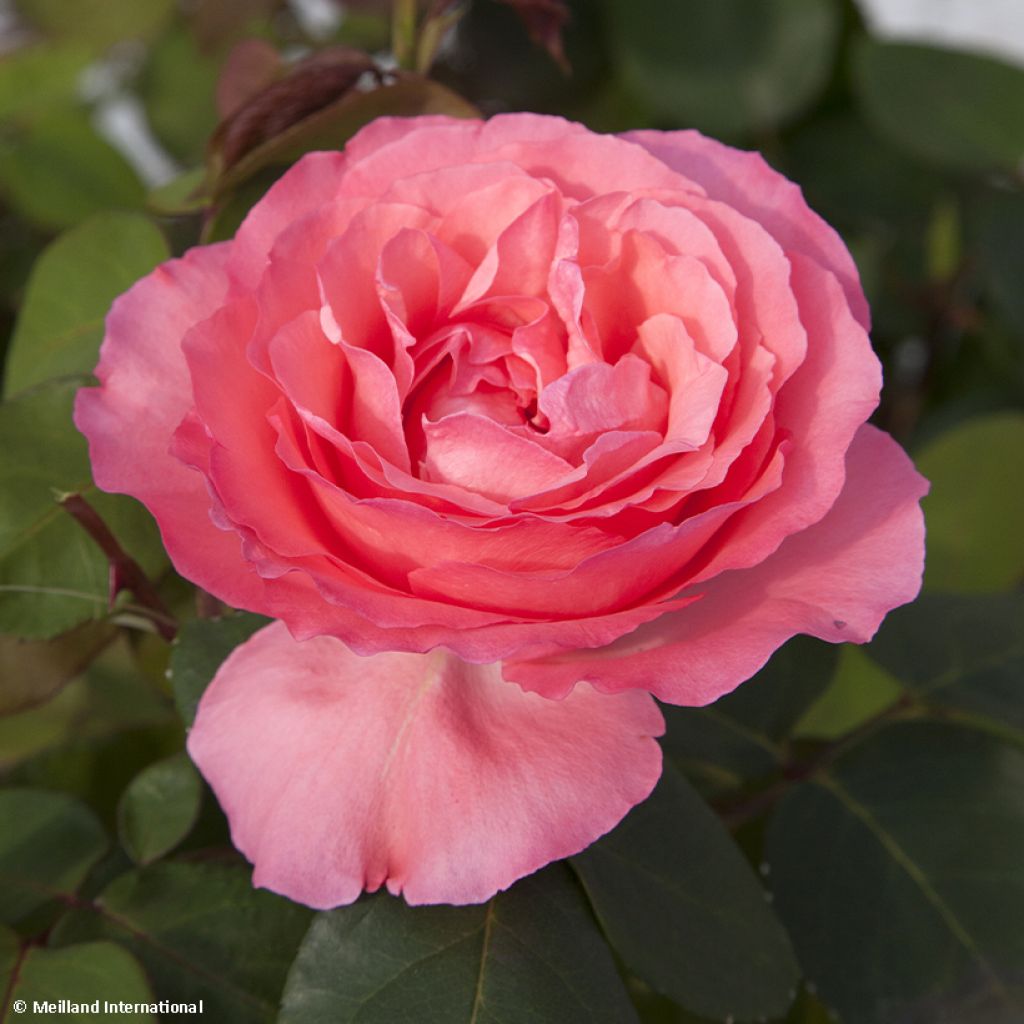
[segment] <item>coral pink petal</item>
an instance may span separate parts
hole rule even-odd
[[[426,451],[423,463],[423,474],[426,478],[459,485],[469,490],[503,501],[543,491],[555,485],[571,472],[572,468],[567,462],[531,441],[514,434],[501,424],[474,414],[455,413],[435,422],[425,422]]]
[[[927,492],[927,482],[916,473],[908,457],[889,436],[866,424],[860,429],[848,454],[846,485],[831,511],[817,524],[788,539],[773,555],[754,568],[725,573],[692,592],[701,599],[681,612],[666,615],[605,648],[530,662],[504,664],[504,675],[531,690],[557,695],[581,679],[604,691],[615,692],[634,687],[646,689],[670,703],[701,706],[718,698],[755,673],[786,639],[801,632],[834,642],[869,640],[888,611],[913,599],[919,591],[923,564],[924,523],[918,501]]]
[[[782,488],[742,513],[730,544],[710,560],[697,579],[710,578],[718,572],[759,562],[787,536],[819,520],[830,508],[843,487],[844,463],[838,454],[845,452],[862,424],[876,406],[881,385],[881,370],[866,334],[842,299],[840,285],[835,277],[805,257],[792,254],[792,286],[811,340],[806,360],[778,395],[773,411],[778,428],[797,438],[813,438],[813,442],[795,445],[787,456]]]
[[[584,684],[563,701],[550,701],[501,680],[499,665],[470,665],[442,651],[427,655],[386,653],[363,659],[329,636],[296,643],[279,622],[264,628],[229,657],[204,695],[188,744],[189,752],[214,789],[230,821],[233,841],[254,864],[254,883],[319,909],[345,904],[383,885],[412,904],[481,902],[548,863],[575,854],[616,825],[629,810],[649,794],[660,775],[662,716],[646,693],[601,694]]]
[[[236,606],[250,608],[260,602],[264,584],[241,557],[238,537],[218,530],[210,520],[206,485],[201,475],[168,453],[170,438],[191,409],[192,397],[188,368],[179,341],[192,325],[210,316],[224,300],[227,284],[224,267],[228,246],[218,245],[192,250],[184,258],[163,264],[118,299],[109,313],[97,376],[103,386],[79,390],[75,408],[75,425],[88,439],[95,482],[105,491],[129,494],[141,501],[158,521],[167,551],[179,572]]]
[[[666,132],[646,130],[628,133],[622,137],[643,147],[678,172],[702,186],[710,197],[720,200],[767,228],[784,249],[797,251],[813,259],[834,273],[842,283],[847,300],[859,323],[866,329],[870,322],[870,315],[853,260],[837,232],[808,207],[799,187],[772,169],[759,153],[741,151],[704,136],[695,130]]]
[[[332,151],[311,154],[297,163],[273,185],[263,200],[254,206],[239,229],[230,248],[229,272],[248,287],[255,287],[266,265],[269,253],[279,235],[291,224],[310,212],[330,204],[337,195],[347,162],[346,154]]]

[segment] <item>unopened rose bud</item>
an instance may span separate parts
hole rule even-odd
[[[361,51],[345,47],[333,47],[319,52],[301,61],[283,78],[260,89],[224,120],[220,124],[211,138],[209,146],[210,161],[221,171],[228,169],[254,148],[348,93],[365,73],[378,73],[373,57]]]

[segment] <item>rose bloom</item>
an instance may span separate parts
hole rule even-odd
[[[278,619],[232,653],[203,696],[188,749],[223,804],[236,846],[255,864],[254,883],[316,907],[334,907],[382,885],[413,903],[482,901],[527,873],[588,846],[648,795],[661,772],[659,701],[706,705],[752,675],[788,637],[801,632],[832,641],[867,641],[886,613],[918,592],[923,558],[922,481],[899,446],[865,421],[877,404],[881,371],[867,339],[868,311],[852,260],[839,238],[763,160],[688,131],[602,136],[560,119],[521,114],[475,122],[436,117],[377,120],[343,150],[306,155],[255,206],[232,241],[195,249],[159,267],[114,303],[93,388],[79,393],[75,421],[88,439],[98,486],[138,497],[155,516],[176,569],[227,603]]]

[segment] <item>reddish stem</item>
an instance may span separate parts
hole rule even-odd
[[[79,494],[70,494],[61,498],[60,504],[83,528],[103,552],[109,561],[111,574],[110,595],[111,605],[121,589],[129,589],[134,595],[139,605],[152,614],[148,616],[161,636],[168,641],[174,640],[177,630],[176,621],[164,603],[153,584],[136,561],[126,553],[112,532],[93,507]]]

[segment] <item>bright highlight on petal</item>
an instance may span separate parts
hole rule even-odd
[[[582,684],[564,701],[551,701],[501,680],[498,665],[472,665],[441,651],[426,655],[385,653],[362,659],[330,636],[298,643],[277,622],[260,631],[227,659],[203,697],[187,747],[229,816],[234,844],[255,864],[254,883],[320,909],[345,904],[382,885],[412,903],[478,903],[549,862],[572,855],[615,826],[630,809],[648,796],[660,775],[662,716],[650,695],[637,691],[608,697]]]

